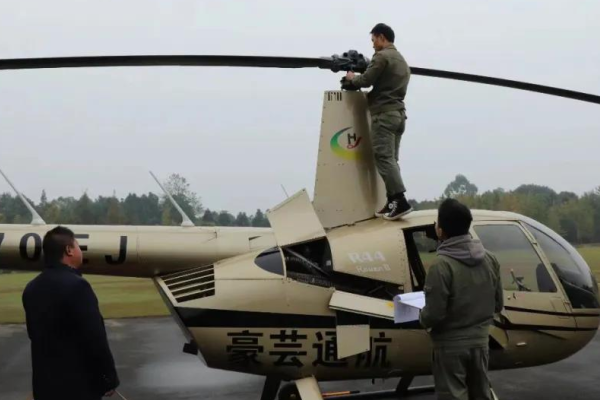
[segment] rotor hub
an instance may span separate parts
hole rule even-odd
[[[331,57],[332,59],[332,64],[331,69],[333,72],[346,71],[363,72],[366,70],[370,60],[362,54],[355,50],[350,50],[340,55],[335,54]]]

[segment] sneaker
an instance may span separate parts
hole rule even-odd
[[[405,197],[401,197],[392,201],[390,204],[390,211],[384,214],[383,218],[387,220],[397,220],[401,218],[414,210],[408,202]]]
[[[378,218],[382,217],[391,210],[391,201],[388,199],[386,202],[386,203],[383,208],[379,211],[375,213],[375,217],[379,217]]]

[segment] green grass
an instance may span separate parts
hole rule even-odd
[[[589,245],[577,247],[578,252],[583,256],[589,266],[596,277],[599,283],[600,281],[600,245]]]
[[[168,312],[152,282],[148,279],[125,278],[94,276],[85,276],[91,284],[99,300],[102,313],[105,318],[148,317],[168,315]],[[36,273],[15,273],[11,274],[0,274],[0,323],[24,323],[24,314],[21,302],[21,295],[26,284],[35,277]],[[600,281],[600,245],[578,246],[578,250],[585,259],[599,281]],[[427,263],[431,262],[436,254],[424,253]]]
[[[92,286],[99,300],[101,311],[105,318],[147,317],[168,315],[168,311],[151,280],[147,279],[94,276],[85,276]],[[27,283],[35,277],[37,273],[14,273],[10,274],[0,274],[0,323],[23,323],[25,319],[21,301],[21,295]]]

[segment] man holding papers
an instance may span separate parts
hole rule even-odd
[[[489,352],[488,348],[489,328],[493,321],[494,314],[500,312],[503,307],[503,296],[499,264],[495,257],[484,249],[481,243],[470,236],[469,231],[472,220],[471,212],[467,207],[454,199],[447,199],[439,207],[436,231],[441,243],[437,251],[437,257],[427,274],[424,290],[425,294],[425,305],[420,316],[420,323],[429,331],[433,344],[433,370],[436,392],[439,400],[492,400],[492,395],[487,375]]]

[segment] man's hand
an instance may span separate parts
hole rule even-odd
[[[352,71],[348,71],[345,78],[346,78],[347,81],[351,81],[355,76],[355,73]]]
[[[113,390],[115,389],[111,390],[104,394],[104,397],[111,397],[115,394],[115,390]]]

